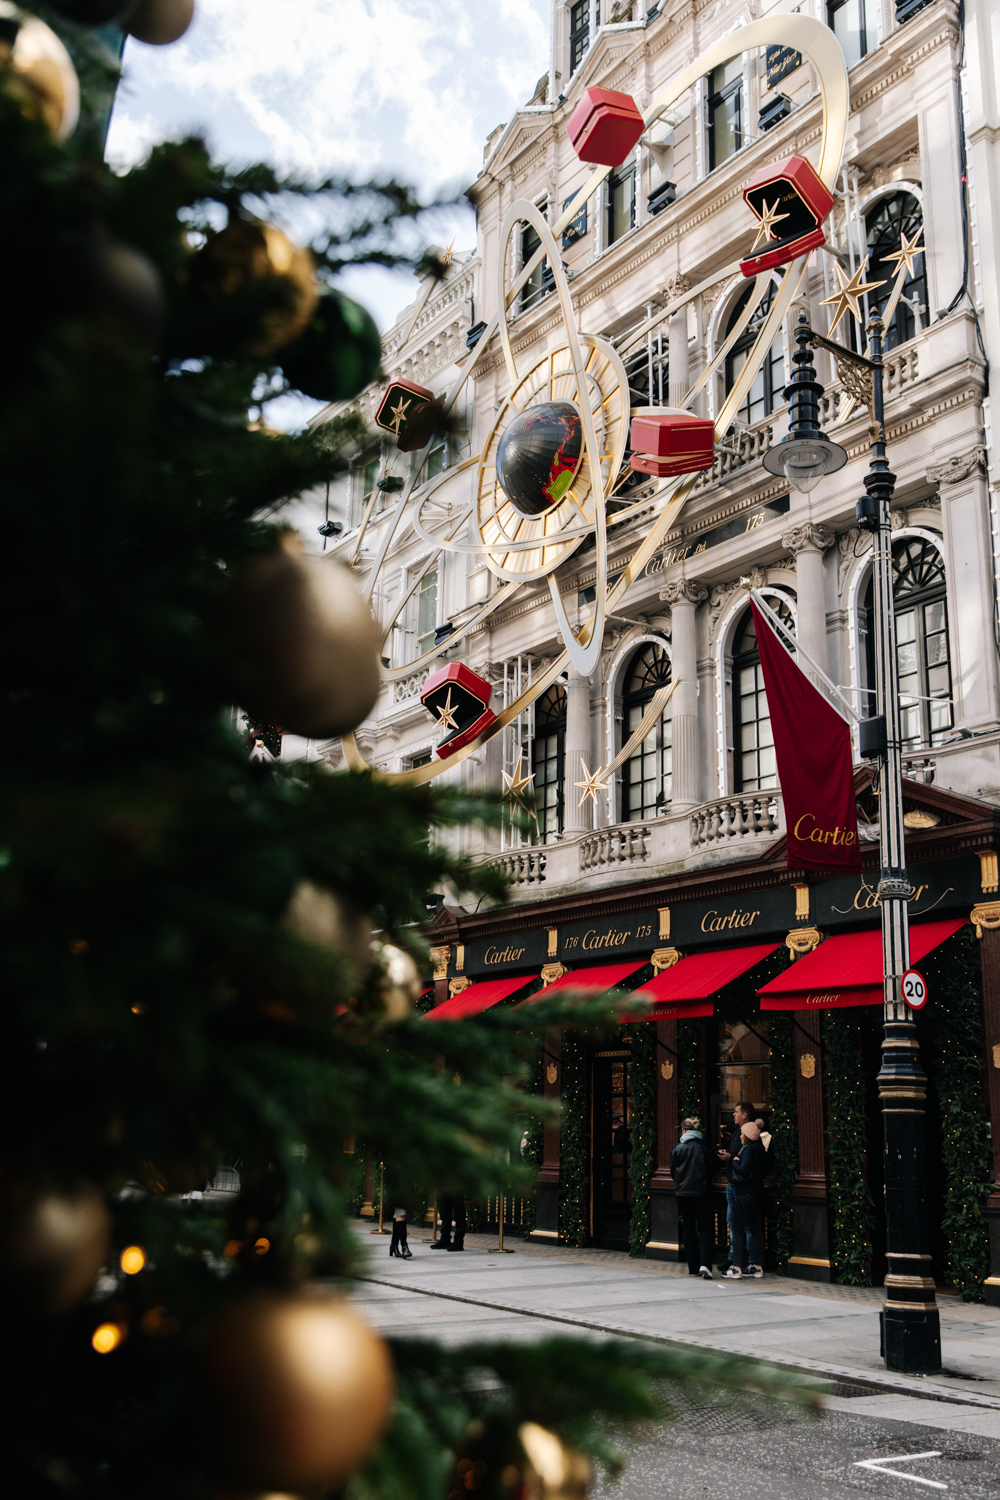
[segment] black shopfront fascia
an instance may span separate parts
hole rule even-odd
[[[537,974],[544,964],[560,963],[572,969],[647,957],[658,948],[673,947],[687,953],[710,947],[732,947],[769,940],[783,941],[790,931],[810,925],[825,933],[877,924],[878,912],[873,875],[858,875],[809,883],[809,917],[796,917],[797,893],[794,883],[701,901],[685,901],[678,891],[665,892],[662,905],[588,919],[572,912],[572,920],[562,922],[554,911],[548,915],[552,926],[531,926],[518,931],[507,917],[497,924],[497,934],[464,942],[458,952],[453,946],[449,975],[478,979],[522,972]],[[913,921],[970,909],[982,896],[979,859],[970,856],[909,867],[908,873],[914,893],[910,902],[910,916]],[[595,903],[611,895],[595,892]]]

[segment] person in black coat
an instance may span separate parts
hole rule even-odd
[[[764,1182],[767,1169],[767,1158],[759,1127],[754,1121],[748,1121],[741,1126],[742,1147],[732,1161],[732,1179],[736,1203],[731,1223],[733,1238],[733,1264],[726,1273],[726,1279],[740,1279],[742,1274],[758,1279],[762,1278]],[[740,1266],[745,1249],[748,1270],[741,1272]]]
[[[684,1239],[690,1275],[699,1275],[704,1279],[713,1279],[711,1264],[714,1234],[714,1220],[711,1186],[714,1164],[701,1130],[701,1122],[697,1116],[682,1120],[682,1136],[670,1156],[670,1170],[682,1219]]]

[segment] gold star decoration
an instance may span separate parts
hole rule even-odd
[[[777,223],[789,217],[787,213],[777,213],[780,200],[776,200],[773,207],[769,207],[766,200],[762,200],[762,211],[755,240],[751,251],[751,255],[761,244],[779,238],[772,227]]]
[[[839,263],[835,261],[834,266],[840,285],[840,291],[833,296],[822,300],[821,305],[836,304],[836,309],[829,331],[830,337],[845,314],[849,309],[857,320],[861,321],[860,299],[866,292],[874,290],[883,285],[883,281],[864,283],[862,279],[868,264],[867,256],[849,281],[845,277]]]
[[[452,240],[443,252],[441,256],[441,264],[446,267],[451,265],[453,257],[453,249],[455,241],[453,236]]]
[[[912,277],[914,273],[914,263],[917,256],[923,253],[923,247],[918,247],[916,243],[923,231],[922,225],[917,228],[910,241],[901,233],[901,247],[899,251],[884,255],[882,259],[887,262],[896,262],[896,274],[905,262],[907,276]]]
[[[406,413],[412,401],[412,398],[401,398],[395,407],[391,407],[392,417],[391,425],[398,438],[402,423],[405,419]]]
[[[439,728],[458,728],[456,717],[458,705],[453,705],[451,698],[451,688],[449,687],[446,702],[435,710],[438,716]]]
[[[583,790],[578,806],[583,806],[588,797],[592,799],[596,805],[598,798],[598,792],[606,790],[599,771],[591,774],[585,761],[581,758],[581,766],[585,780],[574,785]]]
[[[534,772],[526,776],[521,775],[522,760],[519,760],[512,775],[502,771],[502,776],[504,784],[504,797],[528,810],[525,798],[525,792],[529,789],[534,778]]]

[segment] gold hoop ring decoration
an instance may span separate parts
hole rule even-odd
[[[646,129],[706,73],[742,52],[769,45],[784,45],[802,53],[814,66],[819,81],[823,119],[818,176],[833,191],[842,160],[848,120],[849,86],[845,60],[833,32],[821,22],[802,14],[773,13],[720,40],[673,78],[643,114]],[[575,656],[589,665],[587,676],[599,658],[606,615],[620,606],[630,586],[643,572],[675,525],[698,474],[662,481],[654,497],[664,508],[612,586],[607,588],[603,477],[595,505],[595,539],[598,544],[598,586],[595,612],[575,637],[573,654],[567,647],[479,737],[441,761],[398,773],[379,773],[402,783],[424,784],[459,763],[514,720],[557,680]],[[578,393],[587,388],[581,342],[590,347],[590,341],[576,334],[567,288],[560,283],[561,263],[554,242],[611,172],[602,166],[589,177],[550,229],[531,203],[512,204],[501,232],[505,248],[515,219],[530,219],[542,242],[506,289],[501,280],[498,309],[459,371],[443,403],[449,411],[499,330],[514,389],[517,383],[505,313],[546,257],[554,272],[567,326],[567,345],[577,351],[570,361]],[[802,260],[789,266],[746,361],[715,421],[716,442],[732,423],[798,291],[806,264]],[[414,487],[412,479],[400,496],[383,532],[366,591],[371,596],[389,548],[395,542]],[[738,261],[673,301],[656,316],[662,322],[708,286],[738,273]],[[589,463],[600,452],[590,403],[580,403]],[[508,581],[474,616],[476,624],[520,587],[521,578]],[[343,737],[345,758],[351,770],[372,770],[351,734]],[[554,605],[562,634],[572,636],[559,593],[550,576]],[[771,279],[767,274],[759,276],[747,304],[756,308]],[[416,671],[420,661],[387,672],[393,678]],[[695,384],[699,390],[719,361],[717,355]],[[577,539],[564,533],[561,544],[579,544]],[[466,634],[474,622],[466,621],[460,635]],[[448,638],[452,646],[459,632]]]

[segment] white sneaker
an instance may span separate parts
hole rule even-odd
[[[698,1274],[703,1279],[709,1280],[713,1279],[713,1274],[710,1268],[705,1265],[700,1266]]]
[[[742,1273],[739,1267],[732,1265],[723,1274],[723,1279],[742,1279]]]
[[[755,1265],[750,1265],[744,1274],[749,1277],[756,1279],[761,1279],[764,1274],[762,1267]]]

